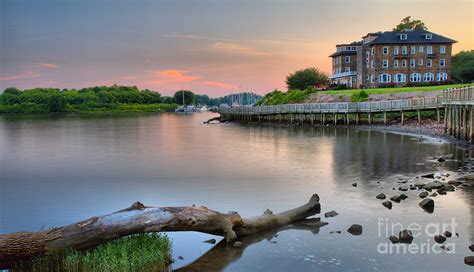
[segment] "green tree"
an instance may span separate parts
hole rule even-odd
[[[428,29],[425,25],[421,20],[413,20],[412,21],[411,16],[406,16],[408,17],[403,18],[399,24],[392,30],[395,31],[401,31],[406,29],[415,30],[415,29],[428,30]]]
[[[320,85],[324,85],[329,83],[329,77],[324,73],[318,69],[313,67],[300,70],[290,74],[286,77],[286,83],[289,90],[305,90],[310,87],[314,87]]]
[[[462,51],[452,57],[452,73],[451,77],[458,82],[469,83],[474,81],[474,50],[468,51]]]
[[[186,105],[190,105],[194,104],[195,98],[195,96],[193,92],[188,90],[179,90],[181,91],[177,91],[174,95],[174,100],[176,104],[178,104],[182,105],[183,103],[183,92],[184,94],[184,104]]]

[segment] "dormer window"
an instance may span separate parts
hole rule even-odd
[[[401,34],[400,36],[400,40],[407,40],[407,34]]]
[[[428,40],[431,40],[432,39],[432,35],[433,34],[430,33],[426,34],[425,38]]]

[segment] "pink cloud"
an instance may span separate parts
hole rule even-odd
[[[40,74],[32,71],[25,71],[19,74],[8,76],[0,77],[0,81],[12,81],[20,79],[33,78],[40,77]]]
[[[176,70],[173,69],[169,70],[164,70],[154,71],[153,73],[158,76],[158,79],[147,81],[140,84],[147,85],[151,85],[172,84],[176,84],[189,82],[201,79],[202,78],[198,76],[194,76],[186,75],[186,71]]]
[[[58,67],[58,65],[57,64],[47,63],[39,63],[38,65],[44,68],[53,69],[59,68]]]
[[[201,84],[216,87],[226,89],[234,89],[238,88],[238,86],[221,82],[217,81],[202,81]]]

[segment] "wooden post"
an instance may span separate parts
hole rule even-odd
[[[290,123],[292,126],[293,122],[293,114],[290,114]]]
[[[325,115],[326,114],[322,113],[322,124],[324,127],[325,123]]]
[[[468,123],[467,125],[468,120],[468,116],[467,107],[464,107],[463,110],[463,134],[462,137],[464,138],[462,139],[467,141],[469,139],[468,136],[469,130],[467,129]]]
[[[347,112],[346,114],[346,125],[349,126],[350,124],[349,114]]]
[[[405,112],[401,111],[401,125],[405,124],[404,123],[404,113]]]
[[[384,121],[384,125],[387,125],[387,114],[384,110],[383,115]]]
[[[469,126],[470,136],[470,143],[473,144],[474,142],[474,130],[473,126],[474,122],[474,108],[473,110],[471,106],[469,110],[470,116],[470,122]]]
[[[337,115],[338,114],[334,113],[334,125],[337,125]]]
[[[418,123],[420,126],[421,122],[421,115],[420,110],[417,110]]]
[[[360,115],[358,112],[356,115],[356,125],[360,124],[359,123]]]
[[[436,110],[437,116],[437,123],[440,124],[441,123],[440,116],[440,110],[437,106]]]
[[[449,111],[449,107],[446,105],[444,109],[444,132],[447,133],[448,133],[448,123]]]
[[[368,114],[368,122],[370,126],[371,124],[372,119],[371,116],[372,118],[370,111]]]
[[[314,114],[312,114],[310,115],[311,121],[311,126],[315,125],[314,124],[314,120],[315,118]]]

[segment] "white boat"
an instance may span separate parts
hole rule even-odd
[[[200,112],[207,112],[210,110],[205,106],[203,106],[195,109],[197,110],[195,111]]]

